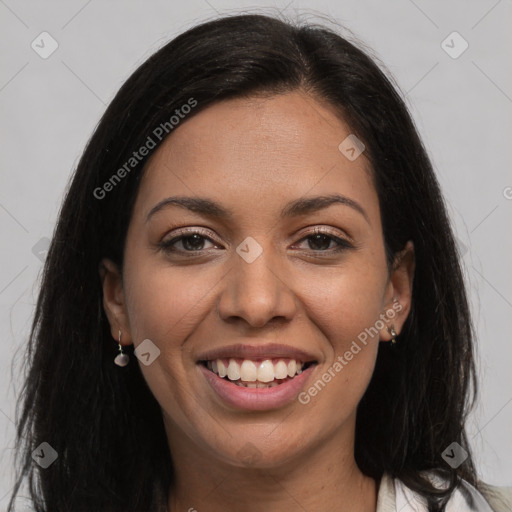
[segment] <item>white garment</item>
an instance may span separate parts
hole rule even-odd
[[[463,484],[473,498],[473,509],[469,506],[462,492],[458,488],[454,491],[446,507],[446,512],[512,512],[512,488],[490,486],[482,482],[482,492],[477,491],[472,485],[463,480]],[[388,474],[384,474],[380,483],[377,506],[377,512],[429,512],[425,499],[407,487],[400,480],[391,478]],[[432,482],[439,487],[442,482],[438,477],[428,475]]]

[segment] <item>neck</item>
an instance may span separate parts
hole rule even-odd
[[[262,463],[244,467],[235,466],[217,458],[207,457],[196,445],[192,445],[189,438],[180,434],[179,429],[166,425],[176,478],[170,490],[168,511],[222,512],[231,509],[253,512],[264,510],[268,512],[295,512],[299,510],[331,510],[335,512],[375,512],[377,500],[377,482],[360,472],[353,455],[353,428],[348,436],[337,433],[307,451],[278,465],[274,464],[263,467]]]

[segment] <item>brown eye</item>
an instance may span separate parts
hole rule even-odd
[[[307,240],[308,244],[307,250],[310,250],[316,252],[327,252],[333,253],[340,252],[346,249],[354,247],[347,241],[326,231],[315,230],[314,233],[303,238],[300,242]],[[332,242],[336,243],[334,247],[331,247]]]
[[[199,252],[210,248],[205,246],[206,241],[210,241],[215,247],[215,245],[212,239],[206,236],[201,231],[188,231],[176,237],[164,241],[159,244],[159,247],[166,252],[189,253]],[[181,247],[177,247],[175,246],[181,242]]]

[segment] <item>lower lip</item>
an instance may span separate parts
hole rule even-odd
[[[311,374],[316,365],[312,365],[292,379],[276,386],[267,388],[248,388],[237,385],[219,376],[211,371],[199,363],[199,367],[209,384],[217,394],[225,403],[238,409],[253,410],[267,410],[281,407],[293,401],[297,396]]]

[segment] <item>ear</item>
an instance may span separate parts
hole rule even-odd
[[[413,283],[415,267],[415,259],[414,246],[412,241],[408,241],[403,250],[396,254],[387,286],[385,295],[384,308],[382,312],[387,319],[385,327],[380,332],[380,340],[389,342],[392,338],[390,331],[392,327],[397,335],[400,333],[410,311],[411,307]]]
[[[103,306],[107,317],[109,321],[112,337],[118,342],[120,330],[122,334],[121,339],[121,344],[125,346],[131,344],[132,340],[130,331],[123,286],[121,274],[116,264],[110,260],[105,258],[100,263],[99,268],[99,272],[103,290]]]

